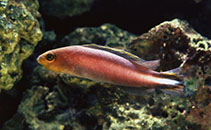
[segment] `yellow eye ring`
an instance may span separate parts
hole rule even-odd
[[[56,56],[53,54],[50,53],[46,55],[46,59],[49,61],[51,61],[55,60]]]

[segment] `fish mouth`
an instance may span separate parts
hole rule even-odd
[[[36,59],[39,64],[41,64],[41,56],[38,56]]]

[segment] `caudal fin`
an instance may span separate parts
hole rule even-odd
[[[180,73],[180,69],[179,67],[175,69],[173,69],[165,72],[161,72],[160,74],[162,78],[163,77],[165,79],[165,83],[163,84],[165,84],[163,88],[161,88],[161,92],[162,91],[168,94],[175,95],[183,95],[184,93],[183,75],[180,74],[179,71]]]

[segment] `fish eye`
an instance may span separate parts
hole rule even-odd
[[[57,57],[53,54],[48,54],[47,53],[46,58],[48,61],[52,61]]]

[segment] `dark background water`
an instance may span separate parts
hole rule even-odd
[[[121,28],[133,33],[137,34],[141,34],[148,31],[149,29],[162,22],[167,20],[171,20],[177,18],[188,21],[192,27],[204,36],[211,37],[210,29],[211,3],[209,0],[203,0],[199,3],[196,3],[192,0],[175,0],[171,1],[167,0],[161,0],[157,1],[153,0],[123,0],[119,1],[113,0],[103,0],[95,2],[95,3],[90,11],[78,16],[70,17],[65,17],[62,19],[54,17],[48,15],[40,9],[42,15],[45,21],[46,25],[46,29],[51,30],[51,29],[55,30],[57,34],[63,35],[69,33],[78,27],[83,27],[98,26],[105,23],[111,23],[116,25]]]
[[[60,17],[49,16],[41,7],[40,12],[44,21],[45,25],[45,30],[54,30],[58,38],[62,38],[63,36],[68,34],[78,27],[96,27],[101,25],[105,23],[109,23],[114,24],[123,29],[135,34],[139,35],[146,32],[151,28],[166,20],[171,20],[177,18],[185,20],[197,31],[204,36],[211,38],[211,26],[210,22],[211,16],[211,4],[210,0],[203,0],[199,3],[196,3],[192,0],[118,0],[115,1],[111,0],[103,0],[95,2],[95,3],[90,11],[78,16],[68,17],[58,18]],[[29,85],[30,75],[32,72],[35,65],[35,57],[39,54],[39,50],[36,48],[34,54],[25,61],[22,66],[23,70],[23,77],[21,81],[16,84],[17,90],[12,90],[8,92],[3,91],[0,95],[0,101],[2,106],[0,106],[0,129],[4,122],[12,117],[16,113],[17,109],[22,97],[23,92],[26,90]]]

